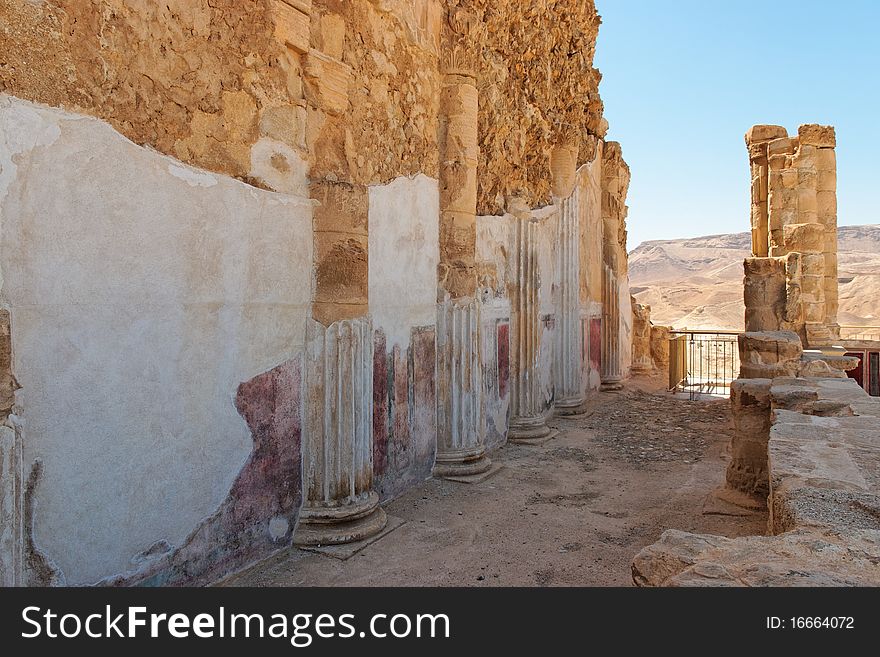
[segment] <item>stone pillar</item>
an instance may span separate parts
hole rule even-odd
[[[536,242],[537,227],[527,206],[515,198],[508,203],[516,223],[514,251],[515,282],[511,302],[511,323],[512,327],[511,344],[511,416],[508,439],[513,442],[526,442],[540,440],[550,435],[551,431],[547,424],[539,387],[538,361],[540,346],[540,329],[538,299],[539,281]]]
[[[478,139],[478,93],[476,88],[474,40],[482,24],[475,15],[462,8],[451,9],[444,24],[442,68],[439,115],[440,179],[440,197],[437,341],[437,450],[434,472],[437,476],[468,476],[483,473],[492,466],[485,454],[485,432],[481,410],[482,401],[479,302],[475,299],[477,278],[475,258],[476,244],[477,168],[480,153]]]
[[[633,371],[645,373],[653,371],[654,365],[651,353],[651,333],[652,327],[650,318],[651,306],[637,303],[634,297],[631,297],[631,304],[633,319],[632,364]]]
[[[762,257],[744,259],[744,284],[745,330],[749,332],[782,330],[784,326],[784,317],[786,305],[786,268],[785,259]]]
[[[749,379],[741,378],[734,381],[731,386],[731,407],[734,424],[734,434],[731,440],[730,451],[730,460],[726,472],[726,482],[729,487],[751,496],[765,499],[769,493],[768,464],[767,449],[771,426],[770,379]]]
[[[15,400],[15,391],[18,386],[12,371],[12,349],[10,313],[4,308],[0,310],[0,587],[26,586],[24,551],[24,512],[23,505],[24,495],[23,486],[24,478],[21,433],[16,428],[11,415]]]
[[[602,332],[601,375],[601,391],[621,390],[623,377],[620,369],[619,332],[620,321],[619,314],[619,292],[617,279],[611,266],[606,265],[604,269],[603,288]]]
[[[620,290],[621,282],[627,276],[626,259],[625,200],[629,183],[629,169],[623,159],[620,144],[607,141],[603,150],[602,184],[603,252],[604,275],[602,293],[603,301],[601,372],[602,390],[616,390],[621,388],[624,376],[620,340],[622,328]],[[628,303],[625,312],[632,312]]]
[[[386,523],[386,516],[373,489],[372,400],[373,331],[369,317],[335,322],[327,327],[310,320],[307,332],[305,418],[303,437],[303,473],[305,498],[294,540],[299,545],[331,545],[364,539],[381,531]]]
[[[816,207],[817,222],[824,228],[824,242],[822,250],[824,270],[825,323],[832,339],[839,339],[840,329],[837,318],[839,307],[838,271],[837,198],[836,191],[837,185],[836,162],[836,135],[833,127],[811,124],[799,126],[799,140],[803,149],[805,145],[815,148],[813,155],[813,166],[815,171]]]
[[[765,257],[770,255],[770,248],[774,238],[778,238],[778,243],[781,244],[781,226],[770,226],[770,159],[769,142],[788,137],[784,127],[773,125],[756,125],[746,133],[745,139],[749,154],[751,174],[751,212],[752,254],[757,257]],[[779,147],[784,145],[780,142],[775,145],[773,155],[779,154]],[[774,201],[778,206],[782,201],[781,196],[775,196]],[[774,220],[782,216],[777,214]]]
[[[19,432],[8,426],[0,425],[0,587],[25,586],[23,507],[23,470],[21,441]]]
[[[437,344],[437,407],[438,441],[434,472],[436,476],[469,476],[486,472],[491,466],[491,460],[485,456],[485,431],[482,414],[482,387],[480,345],[480,306],[478,301],[470,300],[463,303],[448,301],[438,305]]]
[[[582,381],[583,345],[580,299],[580,190],[574,183],[574,176],[568,174],[568,169],[575,169],[576,151],[574,158],[566,158],[567,169],[557,164],[560,174],[554,177],[556,189],[563,193],[570,190],[570,195],[560,202],[561,208],[557,239],[557,266],[559,273],[558,309],[556,315],[556,332],[557,336],[554,363],[555,412],[561,415],[578,414],[584,402]],[[570,149],[563,149],[564,153],[570,154]]]

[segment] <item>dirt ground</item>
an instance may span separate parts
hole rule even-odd
[[[541,446],[507,445],[490,456],[503,467],[495,476],[474,485],[431,479],[385,506],[388,513],[405,521],[401,526],[346,560],[296,549],[287,550],[223,582],[235,586],[375,586],[564,586],[569,585],[632,586],[630,561],[641,548],[657,540],[663,530],[669,528],[731,536],[765,533],[767,513],[722,510],[709,493],[723,482],[731,426],[728,400],[692,401],[669,396],[658,378],[640,378],[630,381],[622,392],[597,394],[584,418],[555,418],[549,423],[561,431],[557,437]]]

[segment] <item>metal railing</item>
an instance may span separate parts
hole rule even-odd
[[[732,381],[737,378],[740,366],[737,337],[738,332],[721,330],[676,330],[671,332],[670,343],[669,374],[669,390],[673,392],[688,392],[692,401],[702,394],[728,395]]]

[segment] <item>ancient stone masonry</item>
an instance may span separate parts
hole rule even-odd
[[[738,379],[732,383],[731,401],[735,430],[731,443],[725,485],[715,495],[734,504],[769,509],[768,536],[728,539],[669,530],[654,544],[639,552],[633,563],[633,581],[640,586],[694,586],[717,585],[768,586],[876,586],[880,581],[880,535],[877,520],[880,509],[880,493],[874,473],[880,456],[878,422],[880,404],[845,374],[859,363],[830,342],[837,337],[836,211],[833,128],[806,124],[793,139],[779,126],[755,126],[746,136],[752,167],[752,229],[754,257],[745,261],[744,289],[746,332],[738,336],[741,367]]]
[[[295,543],[315,546],[370,539],[386,527],[382,504],[432,475],[466,480],[492,475],[490,453],[512,439],[534,443],[550,439],[549,415],[577,413],[601,384],[619,387],[629,374],[634,329],[627,276],[625,219],[629,172],[619,144],[608,141],[593,56],[600,21],[593,2],[570,0],[175,0],[159,3],[142,0],[0,0],[0,347],[0,583],[203,584]],[[638,324],[638,365],[645,359],[645,326]]]
[[[801,125],[796,137],[790,137],[782,126],[756,125],[746,135],[752,174],[752,247],[754,259],[746,262],[746,284],[747,330],[794,330],[808,346],[828,346],[832,340],[839,337],[837,275],[837,223],[835,133],[833,126]]]

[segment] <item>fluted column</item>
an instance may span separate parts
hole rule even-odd
[[[604,269],[603,292],[602,348],[600,368],[601,372],[601,390],[616,390],[622,387],[622,374],[620,366],[620,348],[619,344],[620,332],[619,285],[616,275],[612,267],[606,265]]]
[[[464,7],[449,7],[442,34],[441,65],[442,76],[439,101],[440,195],[437,342],[437,449],[434,471],[435,476],[460,477],[480,474],[489,470],[491,462],[485,455],[485,436],[481,408],[482,401],[479,306],[477,301],[476,250],[477,170],[480,152],[478,131],[479,99],[476,76],[480,63],[478,49],[474,47],[483,28],[479,16]]]
[[[512,303],[512,326],[511,359],[512,363],[511,412],[508,439],[514,442],[528,442],[544,438],[552,432],[547,425],[539,388],[538,361],[540,346],[540,331],[538,303],[539,278],[536,245],[536,225],[527,209],[514,212],[515,228],[515,269],[516,283]]]
[[[2,425],[0,429],[0,587],[25,586],[23,507],[23,482],[22,447],[19,433],[9,426]]]
[[[557,336],[554,363],[555,412],[561,415],[578,413],[584,401],[582,391],[582,343],[579,295],[580,265],[579,240],[580,230],[580,191],[576,185],[570,196],[562,201],[557,240],[557,263],[560,287],[556,325]]]
[[[381,531],[386,523],[386,515],[378,505],[379,499],[372,486],[372,374],[373,356],[372,323],[369,317],[335,322],[326,328],[319,323],[310,321],[307,333],[306,407],[303,437],[303,467],[305,499],[294,541],[302,545],[324,545],[344,543],[364,539]]]
[[[434,474],[438,476],[468,476],[484,473],[491,467],[491,460],[485,456],[485,432],[482,414],[482,386],[479,329],[480,325],[480,308],[477,300],[466,300],[459,302],[448,301],[438,305],[437,338],[437,416],[438,440]]]

